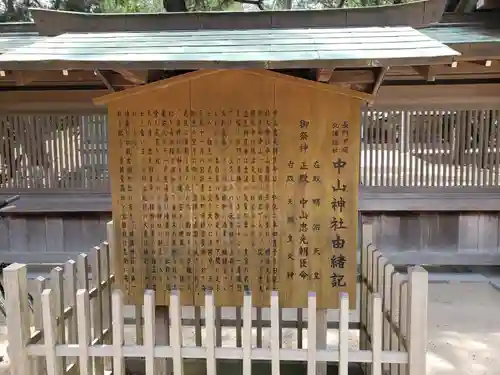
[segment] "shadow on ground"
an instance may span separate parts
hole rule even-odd
[[[219,360],[217,363],[217,375],[242,375],[242,365],[240,361],[226,360]],[[204,360],[184,360],[184,375],[206,375],[206,365]],[[303,375],[307,373],[307,368],[305,363],[297,362],[289,362],[291,363],[282,364],[279,372],[287,375]],[[144,361],[139,359],[128,359],[127,366],[128,375],[145,375]],[[252,373],[263,375],[271,375],[271,364],[268,362],[254,362],[252,365]],[[358,364],[350,364],[349,369],[349,375],[363,375],[363,372]],[[327,375],[338,375],[338,365],[332,364],[327,367]]]

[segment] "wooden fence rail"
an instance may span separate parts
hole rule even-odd
[[[52,271],[48,280],[39,277],[29,287],[25,265],[13,264],[4,270],[11,375],[63,375],[68,374],[103,375],[108,369],[115,375],[123,375],[131,358],[144,358],[146,375],[185,374],[186,361],[201,359],[208,375],[214,375],[219,371],[218,360],[241,361],[243,375],[250,375],[254,361],[270,362],[273,375],[280,373],[280,365],[297,361],[306,363],[308,375],[325,374],[327,363],[337,363],[340,375],[352,374],[350,364],[359,363],[372,375],[421,375],[425,373],[427,314],[427,272],[419,267],[411,268],[408,274],[398,273],[371,243],[371,227],[364,225],[359,302],[355,311],[349,311],[349,295],[341,294],[340,310],[317,310],[315,293],[309,293],[307,309],[281,309],[277,291],[271,294],[270,308],[256,308],[252,306],[252,294],[246,293],[242,307],[215,308],[213,293],[206,292],[204,307],[181,306],[178,292],[172,291],[166,316],[155,311],[155,291],[145,290],[143,305],[135,307],[135,316],[131,319],[130,306],[124,306],[122,291],[114,290],[111,262],[112,244],[105,243],[92,249],[89,256],[83,254]],[[26,296],[29,288],[34,297],[34,314],[28,310]],[[228,331],[235,336],[226,340]],[[292,332],[295,339],[286,341]]]

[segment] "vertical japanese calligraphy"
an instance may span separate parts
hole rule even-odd
[[[181,292],[181,302],[186,305],[203,305],[205,290],[212,289],[218,306],[233,306],[242,304],[244,290],[251,289],[255,306],[268,306],[272,289],[279,291],[282,307],[307,307],[307,293],[314,290],[318,295],[318,308],[337,308],[339,291],[354,295],[356,289],[357,209],[359,154],[359,100],[315,84],[269,72],[227,70],[213,73],[193,73],[169,85],[135,94],[109,104],[110,167],[116,242],[120,244],[115,257],[118,284],[125,290],[131,303],[141,301],[144,288],[155,288],[159,305],[167,305],[169,291],[175,288]]]
[[[206,182],[212,189],[217,185],[223,190],[220,194],[221,200],[218,207],[208,208],[209,201],[205,200],[207,214],[218,214],[213,223],[212,237],[221,239],[217,248],[224,249],[226,256],[225,265],[211,264],[206,255],[200,254],[195,260],[198,278],[206,278],[203,284],[195,284],[195,304],[204,304],[203,288],[210,288],[214,291],[216,303],[220,305],[242,304],[245,289],[252,290],[254,303],[264,305],[268,303],[273,287],[273,270],[276,266],[274,258],[278,250],[277,243],[273,236],[277,232],[273,225],[273,214],[275,207],[273,200],[277,153],[279,136],[278,125],[276,121],[277,111],[274,107],[274,87],[272,81],[263,80],[256,84],[251,76],[239,74],[235,71],[229,74],[211,76],[190,82],[191,99],[190,107],[199,114],[206,135],[196,146],[199,150],[210,140],[212,157],[205,152],[205,158],[216,157],[220,159],[219,173],[206,173],[205,180],[218,175],[219,182]],[[244,87],[245,89],[229,90],[230,87]],[[195,183],[193,189],[200,186]]]
[[[279,254],[279,275],[278,288],[287,307],[306,306],[308,291],[316,291],[319,297],[318,308],[337,307],[339,292],[348,292],[351,296],[356,293],[357,211],[359,156],[359,103],[351,98],[305,87],[283,80],[276,83],[276,106],[279,110],[278,125],[288,130],[280,132],[280,145],[278,163],[279,208],[283,214],[280,221],[281,247]]]

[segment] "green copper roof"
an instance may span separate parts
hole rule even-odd
[[[445,44],[450,45],[469,43],[500,43],[500,19],[498,28],[487,28],[473,25],[469,26],[465,25],[461,26],[446,25],[421,29],[420,31],[429,37],[437,40]]]
[[[301,67],[342,66],[376,66],[425,63],[430,61],[448,62],[459,53],[411,27],[371,27],[373,28],[311,29],[219,30],[203,31],[130,32],[116,33],[112,32],[66,34],[40,40],[32,44],[9,51],[0,56],[0,69],[21,69],[25,67],[36,69],[86,68],[111,69],[118,65],[139,69],[188,69],[234,67],[289,68]]]
[[[0,33],[0,54],[7,52],[8,50],[12,50],[23,46],[27,46],[43,38],[36,33],[21,33],[13,32],[11,33]]]

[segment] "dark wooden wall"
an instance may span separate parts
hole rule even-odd
[[[393,262],[399,264],[468,265],[500,265],[500,213],[468,213],[451,212],[429,213],[424,212],[414,213],[402,213],[394,212],[371,215],[365,215],[364,222],[373,222],[373,231],[374,241],[377,247],[386,253]]]
[[[73,258],[79,253],[86,252],[106,239],[106,223],[111,220],[111,215],[107,213],[99,214],[43,215],[19,215],[0,218],[0,261],[9,262],[38,263],[60,263]]]

